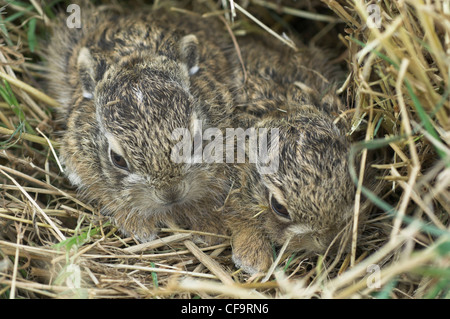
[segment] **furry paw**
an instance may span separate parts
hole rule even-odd
[[[257,273],[261,273],[267,271],[273,261],[272,258],[270,242],[265,238],[253,238],[255,234],[245,234],[247,235],[233,236],[232,241],[233,250],[232,259],[236,266],[236,267],[240,268],[245,272],[252,275]]]

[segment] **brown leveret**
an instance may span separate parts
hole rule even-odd
[[[334,241],[334,248],[348,247],[348,231],[352,222],[355,187],[349,174],[348,163],[350,141],[346,134],[348,124],[342,121],[335,124],[335,118],[344,108],[335,92],[335,79],[339,73],[324,52],[315,48],[301,47],[297,53],[273,40],[247,37],[240,41],[240,47],[247,73],[247,81],[238,91],[234,123],[251,125],[257,129],[265,128],[269,130],[275,128],[279,130],[279,140],[269,140],[269,162],[262,163],[259,157],[256,164],[236,165],[234,190],[230,194],[225,209],[228,225],[232,235],[233,259],[236,265],[249,273],[266,271],[273,261],[272,244],[279,246],[289,240],[287,251],[303,250],[324,253]],[[260,167],[278,161],[278,168],[272,173],[262,173]],[[243,83],[244,74],[238,69],[235,76]]]
[[[232,48],[222,24],[212,19],[167,12],[163,10],[136,13],[118,12],[87,7],[81,7],[82,25],[81,29],[69,29],[64,24],[64,17],[54,28],[48,50],[49,90],[62,104],[61,119],[65,124],[60,155],[67,176],[85,198],[97,203],[104,215],[110,216],[124,234],[132,235],[140,241],[152,240],[161,226],[181,227],[215,233],[224,233],[219,215],[213,213],[215,208],[221,206],[229,185],[224,173],[226,165],[175,161],[172,151],[179,141],[172,134],[178,128],[187,129],[192,139],[199,133],[199,122],[204,128],[229,125],[232,102],[230,77],[234,62],[224,53]]]

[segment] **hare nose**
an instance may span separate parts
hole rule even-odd
[[[175,187],[170,187],[163,190],[162,191],[162,196],[165,201],[169,203],[175,202],[178,200],[179,194],[178,187],[177,187],[173,186]]]
[[[169,185],[164,187],[160,189],[159,194],[160,199],[167,205],[176,203],[181,201],[184,197],[183,185],[178,183],[174,185]]]

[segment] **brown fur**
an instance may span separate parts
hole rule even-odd
[[[342,242],[336,237],[351,226],[355,188],[348,171],[348,157],[350,142],[346,134],[347,124],[342,121],[337,125],[332,122],[344,108],[335,92],[336,68],[331,65],[326,54],[315,48],[302,47],[297,53],[271,39],[245,38],[239,42],[247,73],[247,81],[237,94],[236,124],[249,123],[257,128],[276,128],[280,130],[279,152],[280,164],[275,174],[259,174],[256,164],[237,165],[234,189],[229,196],[225,210],[232,236],[233,258],[237,266],[250,273],[267,270],[272,262],[271,243],[281,245],[290,238],[288,251],[304,250],[323,253],[335,238],[337,247]],[[289,218],[277,215],[270,205],[272,196],[289,211]],[[243,82],[243,72],[237,70],[237,77]]]
[[[134,13],[103,11],[87,7],[81,7],[82,29],[69,29],[64,24],[64,19],[55,27],[48,54],[49,68],[49,92],[63,104],[61,115],[66,127],[62,140],[60,156],[68,176],[86,198],[100,204],[102,214],[110,216],[125,234],[134,236],[141,241],[151,240],[160,226],[182,227],[217,233],[224,232],[219,216],[212,212],[221,205],[229,185],[227,180],[218,178],[227,167],[218,165],[174,163],[170,158],[171,150],[177,142],[170,138],[175,128],[191,128],[195,119],[203,120],[203,127],[229,125],[232,102],[230,71],[234,62],[224,54],[231,47],[221,24],[214,20],[162,11]],[[128,170],[115,167],[111,161],[109,149],[121,154],[128,164]],[[192,67],[198,67],[197,72],[189,73]],[[211,35],[221,33],[220,37]]]

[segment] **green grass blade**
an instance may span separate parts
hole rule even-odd
[[[156,272],[151,272],[152,279],[154,287],[156,290],[159,286],[157,274]],[[150,262],[150,264],[152,268],[156,268],[155,264],[152,262]]]
[[[450,297],[448,296],[450,289],[450,281],[449,279],[441,278],[443,279],[439,280],[437,284],[433,286],[424,297],[424,299],[430,299],[443,298],[447,299]]]
[[[6,80],[3,80],[4,86],[0,86],[0,94],[5,101],[6,102],[10,105],[13,111],[19,119],[21,123],[24,123],[26,130],[26,132],[32,134],[36,135],[35,131],[26,119],[25,115],[9,84]]]
[[[27,31],[28,39],[28,44],[31,52],[35,52],[36,47],[37,47],[36,28],[36,18],[33,18],[29,20],[28,27],[28,33]]]
[[[397,284],[398,280],[398,279],[394,277],[394,278],[387,283],[382,289],[382,290],[375,294],[375,298],[378,299],[390,299],[390,295],[393,290]]]
[[[0,29],[8,46],[13,46],[13,44],[10,38],[8,30],[5,24],[3,16],[0,11]]]
[[[8,148],[9,148],[15,145],[20,139],[18,137],[14,143],[10,144],[9,144],[17,134],[20,138],[20,136],[24,129],[24,124],[22,121],[15,129],[14,133],[10,135],[10,137],[5,141],[0,142],[0,145],[1,149]]]
[[[31,5],[26,8],[22,10],[24,11],[19,11],[11,15],[4,19],[5,22],[12,22],[18,18],[22,17],[27,12],[32,11],[34,7]]]

